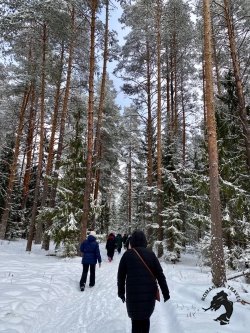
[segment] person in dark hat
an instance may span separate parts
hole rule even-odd
[[[136,229],[133,233],[130,239],[130,247],[123,255],[119,264],[117,277],[118,291],[118,295],[124,303],[126,300],[127,311],[128,315],[131,319],[132,323],[132,333],[149,333],[150,327],[150,317],[154,311],[157,291],[157,281],[162,292],[164,301],[165,302],[170,299],[169,291],[165,276],[159,261],[153,251],[147,248],[147,241],[144,232]]]
[[[81,278],[80,283],[80,291],[84,291],[88,273],[89,268],[90,270],[90,274],[89,287],[93,287],[95,284],[95,274],[96,264],[98,260],[99,266],[100,267],[101,267],[101,263],[102,261],[99,248],[99,245],[96,240],[96,235],[95,231],[91,231],[86,240],[85,240],[81,243],[80,250],[82,253],[82,261],[83,269]]]

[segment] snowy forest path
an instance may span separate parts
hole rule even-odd
[[[50,332],[57,333],[61,332],[70,333],[85,333],[100,332],[121,333],[130,333],[130,320],[127,318],[126,309],[124,305],[117,296],[116,279],[119,259],[118,257],[111,263],[104,259],[101,268],[96,267],[96,284],[92,289],[88,285],[88,279],[84,291],[80,293],[79,284],[80,274],[73,273],[73,286],[67,294],[62,290],[62,298],[55,300],[49,304],[49,310],[53,315],[50,322],[45,323],[38,319],[39,323],[38,327],[33,331],[39,333]]]
[[[26,241],[20,240],[16,242],[0,241],[0,333],[7,333],[131,333],[131,322],[127,315],[126,306],[117,296],[117,272],[121,255],[115,254],[113,262],[108,262],[104,243],[100,243],[101,254],[103,260],[101,268],[96,267],[96,284],[93,288],[89,288],[88,281],[84,292],[79,291],[79,282],[82,272],[81,257],[61,258],[50,256],[38,245],[33,245],[32,252],[25,252]],[[243,333],[249,331],[249,305],[243,305],[237,301],[234,292],[227,291],[229,298],[233,303],[233,313],[230,319],[230,324],[222,327],[215,319],[226,311],[223,306],[217,311],[203,311],[204,307],[208,308],[216,289],[208,294],[206,299],[202,301],[202,296],[211,285],[211,272],[209,267],[200,266],[195,253],[183,253],[179,264],[173,264],[161,262],[169,287],[171,299],[164,304],[162,296],[160,302],[156,302],[155,310],[150,320],[151,324],[150,333],[216,333]],[[249,302],[250,288],[248,284],[242,282],[230,281],[230,286],[234,287],[240,295]]]
[[[0,298],[0,332],[6,333],[131,333],[131,321],[128,317],[125,304],[117,297],[117,272],[120,259],[122,255],[115,253],[114,260],[109,264],[106,254],[105,245],[101,243],[100,248],[103,261],[101,267],[96,266],[96,283],[93,288],[89,288],[89,280],[87,280],[86,287],[82,293],[79,289],[79,282],[82,271],[81,258],[58,258],[46,255],[37,245],[31,253],[25,252],[25,242],[17,242],[13,248],[16,252],[10,253],[6,242],[6,252],[3,246],[0,253],[0,279],[2,304]],[[179,323],[180,317],[176,312],[177,306],[176,302],[172,299],[164,304],[162,296],[160,303],[156,302],[155,310],[151,318],[151,327],[150,332],[155,333],[171,332],[184,333],[184,331]],[[175,276],[175,269],[168,265],[163,264],[166,270],[168,283],[170,282],[170,295],[173,296],[172,275]],[[1,331],[1,325],[5,326],[5,330]]]
[[[45,333],[43,332],[64,333],[101,333],[105,332],[114,333],[131,333],[131,322],[127,315],[126,307],[117,296],[117,274],[118,266],[121,256],[116,253],[114,259],[110,264],[107,260],[106,254],[102,244],[101,249],[103,261],[101,268],[96,267],[96,283],[93,288],[89,288],[87,279],[86,286],[84,292],[79,292],[79,280],[80,278],[79,269],[72,271],[71,280],[65,283],[65,287],[62,291],[61,295],[47,304],[47,310],[53,314],[51,320],[46,322],[39,316],[36,320],[38,324],[32,333]],[[164,303],[161,297],[161,303],[156,302],[155,310],[151,318],[151,332],[158,333],[167,332],[184,333],[184,331],[179,323],[174,304],[171,301]],[[44,307],[44,304],[40,306]]]

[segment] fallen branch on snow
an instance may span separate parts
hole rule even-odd
[[[248,270],[241,272],[238,274],[227,278],[227,280],[231,280],[241,276],[250,276],[250,271],[248,268]]]

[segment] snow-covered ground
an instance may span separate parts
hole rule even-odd
[[[79,292],[79,281],[82,269],[81,258],[77,257],[72,259],[47,256],[45,251],[41,250],[40,246],[34,245],[30,254],[25,251],[26,241],[21,241],[12,242],[0,241],[0,333],[11,333],[95,333],[131,333],[131,324],[126,312],[126,307],[117,296],[116,279],[120,257],[116,252],[112,263],[108,263],[104,244],[100,244],[103,261],[101,268],[97,267],[96,272],[96,284],[94,288],[86,287],[84,292]],[[169,285],[171,300],[166,303],[162,302],[156,302],[155,311],[151,318],[151,328],[150,333],[222,333],[226,332],[235,333],[244,333],[249,332],[250,316],[250,305],[236,302],[238,295],[243,299],[250,302],[250,286],[242,282],[241,278],[230,282],[230,286],[234,288],[234,292],[224,288],[233,304],[233,311],[229,324],[221,326],[219,322],[214,320],[226,311],[223,305],[216,311],[205,311],[201,308],[208,308],[212,299],[220,290],[209,291],[204,301],[200,300],[211,285],[211,276],[208,268],[197,266],[197,258],[192,254],[183,254],[181,262],[175,265],[162,263],[163,268]]]

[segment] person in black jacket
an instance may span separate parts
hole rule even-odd
[[[109,262],[111,262],[113,259],[114,254],[115,250],[116,243],[115,239],[115,235],[112,233],[110,233],[107,239],[106,246],[107,254]]]
[[[122,253],[121,252],[122,246],[122,237],[120,233],[119,232],[115,238],[116,246],[118,254]]]
[[[95,284],[95,274],[96,264],[98,260],[99,266],[100,267],[101,267],[101,263],[102,261],[99,248],[99,245],[96,240],[96,235],[95,231],[91,231],[89,235],[86,240],[83,241],[80,246],[80,250],[82,253],[82,261],[83,269],[81,278],[80,283],[80,291],[84,291],[88,273],[89,267],[90,269],[90,274],[89,287],[93,287]]]
[[[132,322],[132,333],[149,333],[150,325],[150,317],[154,311],[157,286],[155,279],[134,250],[136,250],[145,262],[157,280],[161,289],[165,303],[170,297],[166,279],[159,261],[153,251],[147,248],[147,241],[144,232],[136,230],[133,233],[130,240],[130,244],[131,248],[124,253],[119,264],[117,277],[118,291],[118,298],[119,296],[124,303],[126,299],[127,312]]]

